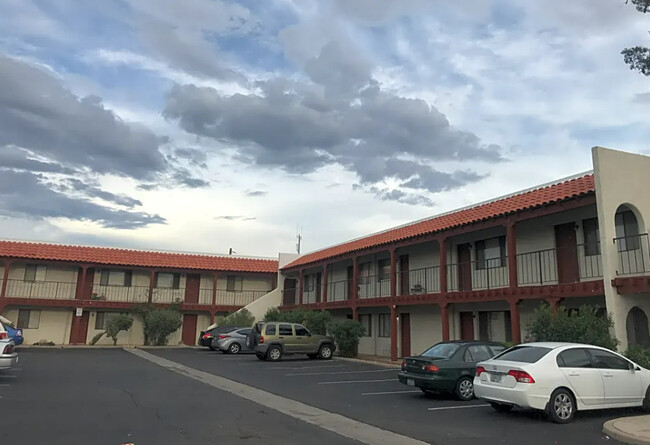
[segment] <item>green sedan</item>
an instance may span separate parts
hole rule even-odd
[[[502,343],[479,341],[451,341],[436,344],[417,356],[404,358],[401,367],[401,371],[398,375],[399,381],[406,385],[420,388],[425,394],[444,393],[455,394],[459,400],[468,401],[474,397],[473,381],[475,374],[476,363],[487,360],[506,349]]]

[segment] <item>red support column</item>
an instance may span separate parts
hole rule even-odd
[[[304,274],[304,269],[301,269],[299,275],[299,305],[302,306],[303,302],[303,294]]]
[[[448,302],[440,302],[439,304],[441,312],[442,339],[442,341],[449,341],[450,337],[449,321],[448,306]]]
[[[521,336],[520,317],[519,306],[520,300],[516,299],[508,301],[510,305],[511,323],[511,332],[512,342],[516,344],[521,343]]]
[[[353,266],[352,289],[352,294],[350,297],[351,300],[355,301],[355,305],[358,298],[358,293],[359,289],[358,282],[358,268],[359,270],[358,263],[358,256],[353,257]]]
[[[355,306],[353,306],[352,309],[352,319],[356,321],[358,321],[359,317],[358,316],[358,308]]]
[[[516,259],[516,239],[515,222],[509,222],[507,226],[506,240],[507,248],[507,259],[509,275],[509,286],[512,290],[512,288],[517,288],[518,284],[517,257]]]
[[[438,240],[439,246],[439,265],[440,287],[440,292],[444,294],[447,292],[447,238],[441,238]]]
[[[76,299],[81,300],[83,299],[86,286],[87,266],[83,265],[82,264],[81,269],[82,269],[81,276],[79,280],[79,285],[77,288],[77,293],[75,297]]]
[[[216,309],[217,288],[217,273],[216,270],[213,274],[212,296],[211,304],[212,308],[211,312],[212,318],[213,320],[214,318],[214,313]]]
[[[390,296],[394,298],[397,294],[397,267],[396,269],[397,258],[396,249],[390,249]]]
[[[155,272],[156,271],[152,270],[150,272],[150,280],[149,289],[148,302],[151,303],[153,298],[153,293],[155,282]]]
[[[550,307],[551,311],[553,315],[556,315],[558,311],[559,305],[562,299],[557,297],[548,297],[550,298],[546,298],[546,300]]]
[[[327,303],[328,299],[328,266],[326,263],[323,267],[323,285],[321,300],[323,303]]]
[[[398,331],[397,308],[394,304],[390,307],[391,313],[391,324],[390,339],[391,349],[390,347],[391,355],[391,360],[396,361],[398,357],[398,337],[397,335]]]
[[[215,314],[215,312],[214,311],[210,311],[210,325],[214,324]]]
[[[0,298],[5,298],[6,296],[6,292],[8,280],[8,276],[11,264],[11,260],[6,260],[4,263],[4,271],[3,275],[2,286],[0,292]]]

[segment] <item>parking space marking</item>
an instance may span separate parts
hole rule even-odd
[[[389,372],[393,372],[397,373],[397,370],[393,369],[383,369],[381,370],[376,370],[354,371],[344,371],[326,372],[304,373],[293,373],[285,374],[285,376],[304,376],[325,375],[332,375],[353,374],[368,373]]]
[[[376,395],[384,395],[394,394],[415,393],[421,393],[421,391],[417,390],[416,391],[410,390],[403,390],[401,391],[394,391],[378,392],[374,392],[362,393],[363,396]]]
[[[431,411],[444,410],[459,409],[472,408],[487,407],[491,405],[487,404],[478,404],[476,405],[467,405],[457,406],[439,407],[429,408],[426,410]]]
[[[379,379],[377,380],[358,380],[348,381],[350,380],[342,381],[318,382],[319,385],[332,384],[342,384],[363,383],[385,382],[397,382],[397,380],[393,379]]]
[[[348,365],[318,365],[314,366],[292,367],[276,367],[270,368],[268,369],[283,370],[296,370],[309,369],[328,368],[326,369],[335,368],[342,368],[350,366]]]
[[[0,387],[8,387],[12,385],[10,384],[6,384],[6,383],[4,384],[0,384]]]

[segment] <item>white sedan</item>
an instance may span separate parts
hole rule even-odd
[[[569,343],[529,343],[513,347],[494,357],[477,365],[474,381],[474,392],[477,397],[488,402],[498,411],[507,411],[515,407],[542,410],[556,423],[569,423],[577,410],[587,410],[624,407],[641,407],[650,412],[650,371],[607,349],[595,346]]]

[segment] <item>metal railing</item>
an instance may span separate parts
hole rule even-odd
[[[115,301],[122,302],[135,302],[140,303],[148,301],[149,291],[149,286],[131,286],[109,285],[94,285],[91,296],[90,298],[94,300]]]
[[[447,265],[447,283],[448,291],[465,291],[491,289],[506,287],[509,285],[508,262],[507,258],[493,258],[480,261],[472,261]]]
[[[583,244],[577,245],[573,248],[555,248],[517,254],[518,285],[524,286],[529,285],[550,285],[559,283],[561,272],[565,274],[565,280],[572,281],[585,281],[602,278],[602,258],[599,244]],[[566,257],[566,261],[572,261],[575,256],[574,273],[566,269],[562,271],[558,271],[558,255]],[[575,277],[570,276],[575,273]]]
[[[358,282],[359,289],[358,292],[358,298],[365,298],[386,297],[390,296],[390,280],[389,276],[371,275],[373,276],[360,276]]]
[[[75,299],[77,283],[73,282],[39,281],[25,281],[23,280],[7,279],[6,297],[31,298],[36,298],[66,300]]]
[[[440,292],[440,266],[428,267],[397,272],[397,277],[396,288],[397,295],[427,294]]]
[[[349,299],[349,294],[350,280],[344,280],[336,281],[328,283],[328,290],[327,301],[343,301]]]
[[[253,302],[254,301],[270,292],[272,290],[253,290],[231,291],[221,289],[217,289],[216,302],[217,305],[225,305],[244,306]]]
[[[650,251],[648,243],[648,233],[633,235],[624,237],[614,238],[614,244],[616,245],[618,254],[618,265],[617,274],[621,275],[642,274],[650,271],[650,259],[648,256]]]
[[[199,304],[206,305],[211,305],[212,303],[213,288],[202,288],[200,289],[199,290],[199,296],[198,300]]]

